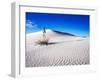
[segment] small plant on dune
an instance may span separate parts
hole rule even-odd
[[[46,31],[44,26],[43,31],[42,39],[38,40],[36,43],[40,45],[48,45],[49,40],[46,36]]]
[[[38,40],[36,43],[40,45],[48,45],[48,41],[50,40],[46,39],[44,40]]]

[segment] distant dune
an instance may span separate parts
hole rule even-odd
[[[53,43],[55,44],[44,45],[40,45],[36,43],[38,40],[42,39],[42,33],[43,35],[42,31],[34,33],[26,34],[26,53],[25,57],[26,63],[26,67],[33,67],[48,66],[52,66],[69,65],[82,65],[89,64],[90,61],[89,56],[89,38],[78,37],[72,34],[68,33],[64,33],[56,31],[51,30],[47,29],[49,30],[46,30],[46,36],[49,40],[49,43]]]

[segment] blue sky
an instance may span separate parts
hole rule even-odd
[[[69,33],[79,36],[89,36],[89,25],[90,27],[89,21],[90,23],[89,19],[90,21],[89,17],[90,19],[89,15],[83,15],[67,14],[60,14],[56,13],[58,14],[48,13],[40,13],[26,12],[26,33],[30,33],[39,31],[43,29],[43,27],[46,27],[46,29],[50,29],[63,32]]]

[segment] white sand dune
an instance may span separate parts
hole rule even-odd
[[[46,30],[46,36],[49,38],[49,42],[52,43],[56,43],[58,44],[42,45],[38,45],[37,46],[36,41],[42,38],[42,31],[40,32],[27,34],[26,37],[26,54],[25,58],[26,62],[26,67],[35,67],[46,66],[50,66],[67,65],[76,65],[89,64],[90,60],[89,62],[89,39],[87,38],[83,38],[75,36],[74,36],[67,34],[62,34],[55,32],[51,30]]]

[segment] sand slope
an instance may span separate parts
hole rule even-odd
[[[35,42],[40,39],[42,38],[42,32],[33,33],[29,34],[26,35],[26,54],[25,58],[26,62],[26,67],[32,67],[47,66],[51,66],[66,65],[76,65],[89,64],[89,39],[87,38],[83,38],[75,36],[72,36],[68,34],[63,35],[63,34],[58,33],[51,30],[47,30],[47,33],[46,34],[49,39],[49,42],[54,42],[58,44],[45,45],[37,45]]]

